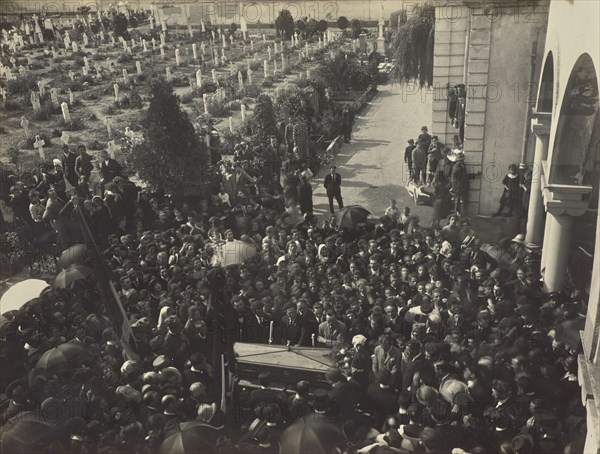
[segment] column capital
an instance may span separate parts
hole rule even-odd
[[[542,166],[543,172],[541,176],[542,195],[546,211],[556,216],[566,215],[575,216],[581,216],[586,212],[589,206],[589,201],[587,196],[591,193],[593,188],[590,186],[586,186],[558,184],[552,184],[548,183],[547,176],[548,165],[547,161],[543,161]]]
[[[538,112],[537,110],[533,110],[532,114],[531,123],[531,127],[532,131],[535,135],[539,137],[544,136],[548,136],[550,133],[550,126],[551,122],[552,114],[548,112]]]

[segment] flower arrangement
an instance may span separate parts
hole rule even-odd
[[[5,232],[0,235],[0,249],[2,257],[3,272],[6,265],[6,272],[10,275],[14,274],[23,264],[28,253],[26,249],[26,244],[21,240],[16,232]]]

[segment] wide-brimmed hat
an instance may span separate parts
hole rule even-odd
[[[416,395],[418,402],[423,405],[427,406],[434,402],[438,398],[439,394],[437,390],[430,386],[426,385],[422,385],[417,389]]]
[[[510,241],[512,242],[520,244],[524,244],[525,242],[525,235],[521,233],[519,234],[518,234]]]
[[[455,399],[457,394],[462,393],[468,393],[468,386],[464,382],[454,379],[448,379],[442,383],[439,390],[440,394],[444,400],[451,404],[456,404]]]

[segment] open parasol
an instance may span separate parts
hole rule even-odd
[[[33,299],[38,298],[43,290],[49,287],[48,283],[42,280],[36,279],[27,279],[16,284],[9,288],[4,294],[0,300],[0,314],[3,314],[12,310],[17,310]]]
[[[56,265],[61,269],[65,269],[75,264],[86,264],[90,258],[87,245],[85,244],[76,244],[63,251]]]
[[[0,441],[1,451],[6,453],[33,452],[41,452],[49,443],[62,437],[69,433],[69,425],[65,423],[56,421],[50,421],[48,417],[41,412],[29,412],[22,412],[10,419],[2,428]]]
[[[355,228],[359,224],[367,222],[367,217],[371,214],[368,210],[358,205],[351,205],[342,209],[335,214],[336,220],[336,224],[338,228],[346,228],[351,230]]]
[[[64,343],[45,352],[39,359],[34,369],[33,376],[42,375],[46,376],[73,368],[79,364],[85,355],[85,350],[81,345],[74,343]]]
[[[83,280],[94,273],[93,269],[87,266],[83,265],[71,265],[66,269],[62,270],[55,279],[54,284],[54,288],[69,288],[72,283],[78,280]]]
[[[210,433],[215,429],[199,421],[180,422],[172,431],[167,432],[166,436],[159,449],[159,454],[185,454],[189,453],[198,454],[211,454],[217,450],[211,440],[214,436]]]

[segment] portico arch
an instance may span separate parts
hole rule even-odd
[[[550,113],[553,111],[554,101],[554,66],[553,53],[549,51],[546,57],[540,81],[537,102],[537,112],[544,113]]]

